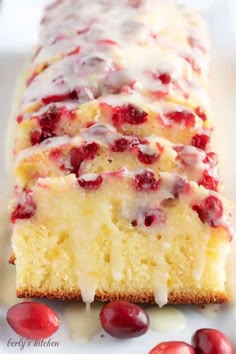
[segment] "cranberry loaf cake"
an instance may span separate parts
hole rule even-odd
[[[38,44],[29,67],[16,124],[13,173],[16,182],[11,206],[12,240],[14,255],[11,259],[16,265],[16,289],[18,297],[39,297],[82,300],[86,302],[120,299],[136,302],[155,302],[160,306],[170,303],[224,303],[229,299],[225,286],[225,264],[233,234],[229,221],[229,204],[221,195],[221,185],[217,165],[217,155],[212,150],[211,140],[212,128],[208,94],[208,37],[203,21],[195,12],[173,1],[155,0],[55,0],[45,7]]]

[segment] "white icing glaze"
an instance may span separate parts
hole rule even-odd
[[[150,247],[152,250],[152,256],[157,265],[154,270],[153,277],[153,281],[154,297],[156,304],[160,307],[162,307],[167,304],[168,300],[168,288],[169,270],[169,266],[165,258],[165,250],[169,248],[171,243],[167,242],[163,243],[163,248],[157,252],[153,246],[152,240],[150,237]]]
[[[89,306],[91,307],[87,311],[85,304],[81,303],[71,303],[65,307],[64,314],[64,319],[67,326],[69,330],[72,340],[79,342],[87,342],[100,332],[102,328],[101,327],[99,319],[99,313],[103,305],[98,303],[95,303]]]
[[[206,230],[206,233],[201,235],[195,234],[196,235],[191,235],[195,241],[199,246],[200,252],[198,252],[194,261],[194,267],[192,273],[193,278],[198,282],[200,283],[205,269],[206,254],[209,238],[210,240],[210,230]]]
[[[39,101],[44,97],[65,94],[76,91],[78,95],[79,103],[117,91],[121,92],[122,88],[130,87],[132,94],[136,92],[151,97],[154,93],[161,92],[182,100],[193,102],[198,106],[208,106],[207,97],[201,81],[207,81],[207,73],[208,61],[205,52],[207,45],[206,32],[200,18],[191,14],[191,17],[180,7],[171,2],[148,0],[143,0],[138,6],[134,6],[126,0],[117,1],[115,6],[101,0],[91,3],[88,8],[86,1],[74,2],[67,0],[51,9],[46,9],[41,29],[39,49],[32,63],[32,73],[37,67],[51,64],[47,68],[33,79],[26,90],[23,100],[24,104]],[[163,82],[158,78],[162,73],[167,73],[172,77],[169,83]],[[193,44],[199,39],[199,43],[203,43],[203,51]],[[79,54],[69,55],[79,46]],[[195,42],[189,42],[189,37],[194,34]]]
[[[118,281],[122,280],[123,276],[124,265],[123,250],[123,241],[125,238],[125,233],[119,230],[115,230],[116,232],[116,237],[112,237],[112,234],[111,237],[111,248],[110,255],[111,267],[113,278],[114,280]]]
[[[88,173],[86,174],[82,174],[84,175],[80,176],[80,180],[81,179],[87,182],[90,181],[95,181],[97,179],[98,175],[99,174],[93,173]]]
[[[154,305],[155,306],[149,307],[145,310],[148,314],[150,319],[150,329],[157,332],[162,332],[175,331],[182,330],[185,328],[186,324],[186,319],[182,311],[181,311],[175,307],[170,306],[166,306],[162,308],[161,309]]]

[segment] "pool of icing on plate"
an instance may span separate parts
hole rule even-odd
[[[86,305],[81,303],[71,303],[65,307],[64,312],[64,319],[67,326],[69,330],[71,338],[76,341],[83,342],[90,340],[91,338],[100,333],[102,329],[100,323],[99,318],[99,314],[103,304],[99,303],[95,303],[91,304],[90,308],[86,309]],[[167,306],[161,309],[157,305],[153,305],[148,307],[145,309],[149,316],[150,320],[150,329],[157,332],[164,332],[178,330],[184,330],[186,323],[186,319],[184,313],[176,308],[171,306]]]
[[[99,319],[99,313],[103,305],[103,304],[99,303],[95,303],[91,304],[89,308],[86,308],[86,305],[83,303],[71,303],[65,307],[64,312],[64,319],[68,329],[69,329],[71,339],[75,341],[84,342],[89,340],[96,335],[102,330]]]

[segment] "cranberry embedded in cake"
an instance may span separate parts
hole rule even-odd
[[[79,177],[78,182],[80,186],[86,190],[95,190],[99,188],[103,181],[103,180],[102,176],[98,175],[86,176],[88,175]]]
[[[149,170],[143,170],[143,171],[135,175],[134,179],[136,188],[139,191],[145,190],[149,191],[153,191],[158,189],[160,185],[160,179],[156,180],[155,176],[153,172]]]
[[[30,141],[32,146],[40,143],[46,139],[57,135],[56,131],[58,127],[59,123],[62,118],[67,119],[73,119],[74,114],[73,111],[69,111],[64,107],[57,108],[56,106],[50,106],[47,111],[42,114],[38,116],[36,116],[36,118],[38,122],[38,128],[37,130],[33,130],[30,135]]]
[[[99,145],[97,143],[93,142],[91,143],[90,143],[78,148],[75,147],[71,149],[70,154],[70,158],[71,170],[70,168],[71,173],[73,173],[77,176],[79,175],[79,171],[81,164],[84,160],[90,160],[94,159],[99,149]]]
[[[198,215],[201,221],[208,224],[213,227],[217,227],[220,225],[221,219],[223,215],[223,208],[221,200],[216,197],[212,195],[208,196],[208,197],[198,204],[192,206],[192,209],[197,212]]]
[[[21,195],[21,199],[14,209],[11,214],[11,222],[14,224],[17,220],[22,219],[30,219],[34,214],[36,209],[36,205],[32,197],[32,191],[30,190],[24,190]]]
[[[208,145],[210,141],[210,137],[208,135],[204,134],[195,134],[197,135],[193,136],[192,141],[192,145],[200,149],[205,150],[206,150],[207,146]]]
[[[138,152],[138,157],[139,161],[143,163],[144,164],[148,164],[148,165],[152,164],[157,161],[160,157],[160,154],[155,154],[157,153],[151,154],[145,153],[141,151]]]
[[[123,152],[127,150],[130,144],[129,140],[125,138],[121,138],[116,140],[115,141],[111,147],[112,151],[117,152]]]
[[[128,123],[133,125],[137,125],[145,123],[147,120],[148,114],[140,108],[130,104],[119,107],[114,107],[113,111],[112,120],[116,126],[121,124]]]
[[[169,120],[170,124],[176,123],[177,124],[184,124],[187,128],[191,128],[194,127],[195,123],[195,116],[191,112],[183,111],[176,111],[174,112],[170,112],[165,114],[165,118],[166,118]]]

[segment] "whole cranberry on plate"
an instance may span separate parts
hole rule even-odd
[[[53,309],[42,303],[32,302],[22,302],[11,307],[8,311],[6,317],[8,323],[15,332],[21,336],[30,339],[43,339],[47,338],[51,336],[59,329],[60,323],[60,319]]]
[[[196,331],[192,339],[193,346],[194,346],[197,354],[234,354],[233,348],[232,345],[226,335],[219,331],[215,329],[213,329],[204,328]]]
[[[195,354],[195,352],[194,348],[190,345],[184,342],[178,341],[171,341],[169,342],[163,342],[159,344],[151,350],[148,354]]]
[[[103,328],[108,334],[114,337],[122,339],[129,338],[138,337],[146,333],[148,329],[149,325],[149,318],[146,312],[140,307],[134,304],[124,301],[115,301],[108,304],[103,307],[100,313],[100,321]]]

